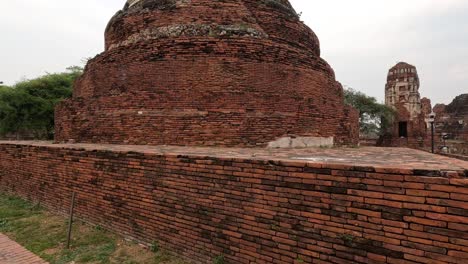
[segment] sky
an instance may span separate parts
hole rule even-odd
[[[468,0],[290,0],[298,13],[302,13],[301,18],[318,36],[321,42],[322,56],[335,70],[337,78],[342,84],[375,97],[380,101],[384,101],[384,89],[388,69],[401,60],[417,66],[421,81],[421,96],[431,98],[433,103],[450,103],[455,96],[468,92]],[[7,2],[2,7],[0,18],[0,80],[9,86],[20,80],[37,77],[48,72],[59,72],[72,65],[82,65],[83,60],[101,53],[104,48],[104,30],[107,23],[114,13],[123,7],[125,0],[16,0]]]

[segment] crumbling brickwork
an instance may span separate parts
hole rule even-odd
[[[447,135],[448,139],[445,143],[449,148],[448,151],[453,154],[462,155],[468,158],[468,94],[463,94],[456,97],[449,105],[439,104],[434,107],[434,111],[436,114],[436,125],[437,145],[441,147],[444,143],[440,138],[444,135]]]
[[[428,124],[426,121],[428,114],[431,113],[431,101],[426,98],[421,99],[419,91],[420,86],[420,82],[416,67],[404,62],[400,62],[389,70],[385,90],[385,101],[386,105],[391,106],[396,112],[396,117],[390,132],[384,139],[383,144],[389,146],[420,148],[425,148],[428,144],[428,132],[430,132]]]
[[[80,146],[13,144],[1,143],[0,148],[0,190],[27,198],[56,211],[67,212],[72,191],[78,192],[76,211],[80,218],[148,243],[157,241],[162,248],[177,252],[196,263],[212,263],[212,258],[223,255],[227,263],[289,264],[294,263],[366,263],[413,264],[432,263],[468,264],[468,165],[459,161],[449,166],[452,171],[405,168],[399,169],[381,165],[374,167],[293,160],[256,158],[226,157],[225,152],[212,156],[201,153],[181,156],[170,152],[135,151],[131,148],[108,146],[107,150],[97,145]]]
[[[168,1],[142,0],[130,2],[111,19],[105,33],[106,43],[105,52],[90,60],[83,75],[75,84],[73,98],[59,105],[56,112],[56,142],[66,141],[129,144],[206,145],[262,147],[281,138],[290,137],[333,138],[334,145],[352,145],[358,143],[358,115],[356,110],[344,105],[342,86],[336,81],[333,70],[320,56],[319,42],[314,32],[301,22],[289,2],[281,0],[229,0],[223,1],[201,0],[172,0]]]

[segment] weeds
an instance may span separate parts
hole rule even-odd
[[[225,259],[223,255],[218,255],[220,256],[215,257],[213,261],[213,264],[223,264],[225,263]]]
[[[161,252],[157,243],[153,243],[151,250],[147,250],[134,243],[126,241],[118,236],[107,231],[101,226],[91,226],[79,221],[74,222],[72,234],[71,249],[65,249],[67,221],[63,216],[56,215],[46,211],[38,204],[33,204],[18,198],[0,194],[0,231],[42,258],[52,264],[81,263],[120,263],[124,264],[137,263],[160,264],[184,264],[179,259],[166,252]]]

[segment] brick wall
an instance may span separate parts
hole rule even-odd
[[[3,143],[0,147],[0,191],[18,195],[40,203],[51,209],[66,212],[72,191],[78,192],[76,211],[80,218],[148,243],[156,240],[161,247],[174,251],[196,262],[209,264],[215,256],[224,255],[228,263],[380,263],[403,264],[426,263],[468,263],[468,181],[466,172],[450,172],[329,165],[325,164],[232,158],[220,158],[192,155],[185,156],[116,151],[9,144]]]

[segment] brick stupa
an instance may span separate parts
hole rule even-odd
[[[89,62],[82,77],[75,84],[73,98],[59,105],[56,112],[56,142],[169,145],[258,147],[305,147],[315,145],[339,145],[358,144],[358,113],[344,104],[342,87],[335,79],[333,70],[320,56],[319,40],[312,30],[302,23],[288,0],[259,1],[255,0],[134,0],[127,2],[124,8],[111,19],[105,33],[105,51]]]

